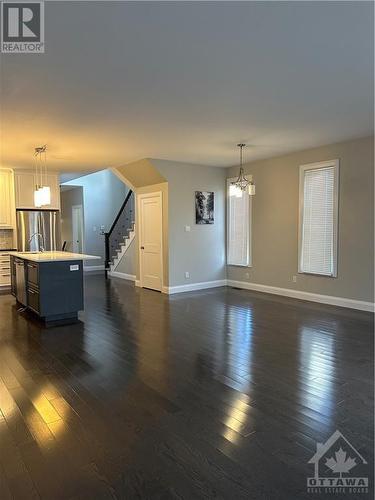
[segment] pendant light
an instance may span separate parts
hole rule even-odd
[[[40,152],[42,148],[38,146],[35,150],[34,154],[35,160],[35,180],[34,201],[34,206],[38,208],[42,206],[41,184],[40,158]]]
[[[42,194],[38,186],[35,187],[37,188],[34,192],[34,205],[35,207],[40,208],[42,205]]]
[[[42,201],[43,205],[50,205],[51,201],[51,195],[50,186],[44,185],[42,185],[42,190],[41,188],[42,194]],[[47,147],[45,144],[43,154],[44,152],[44,181],[46,184],[47,178]]]
[[[43,185],[43,169],[44,171],[44,181],[46,181],[47,173],[47,162],[46,153],[47,147],[45,144],[44,146],[36,147],[34,155],[36,158],[36,184],[34,194],[34,203],[35,207],[41,207],[46,205],[50,205],[51,201],[51,195],[49,186]],[[44,156],[42,161],[42,155]]]
[[[254,182],[247,179],[244,173],[243,166],[243,148],[247,145],[243,143],[237,145],[240,149],[240,169],[239,174],[237,180],[231,183],[230,190],[230,195],[235,196],[241,198],[243,193],[247,190],[249,195],[255,195],[255,186]]]

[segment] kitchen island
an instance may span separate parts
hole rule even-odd
[[[44,252],[9,252],[11,263],[10,267],[11,273],[11,291],[21,305],[38,317],[48,326],[71,323],[78,320],[78,312],[84,308],[83,271],[83,260],[100,259],[100,257],[96,256],[66,252],[48,251]]]

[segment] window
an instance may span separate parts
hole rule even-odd
[[[337,276],[337,232],[338,210],[338,185],[339,163],[338,159],[332,161],[306,165],[300,167],[300,210],[299,233],[299,272],[329,276],[333,277]]]
[[[227,182],[227,265],[251,266],[250,238],[251,232],[251,198],[247,191],[242,193],[241,197],[236,196],[235,190],[231,186],[231,182],[236,179],[228,179]]]

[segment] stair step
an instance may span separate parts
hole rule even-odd
[[[116,249],[116,256],[111,258],[110,265],[111,270],[116,267],[119,263],[122,257],[125,253],[135,235],[135,222],[132,222],[132,227],[128,230],[127,235],[123,235],[123,242],[119,243],[119,248]]]

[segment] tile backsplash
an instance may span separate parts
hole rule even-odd
[[[3,249],[9,249],[13,247],[13,230],[11,229],[0,229],[0,250]]]

